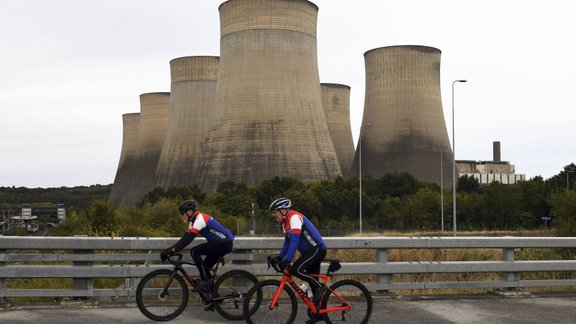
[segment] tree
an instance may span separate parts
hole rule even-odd
[[[461,192],[457,194],[457,228],[461,230],[470,230],[477,229],[484,230],[488,227],[491,228],[493,224],[493,220],[487,218],[484,211],[485,207],[484,196],[477,192],[467,193],[469,192]],[[445,219],[446,229],[448,225],[453,224],[452,214],[452,208],[448,208],[448,210],[445,209]],[[451,204],[452,197],[450,195],[449,199]],[[448,214],[448,219],[446,218],[446,214]]]
[[[206,206],[210,206],[218,213],[222,216],[248,217],[251,213],[251,203],[254,202],[255,198],[252,193],[244,183],[235,183],[232,179],[219,184],[215,193],[206,199],[205,204]]]
[[[431,230],[441,227],[439,226],[435,226],[440,224],[440,198],[438,193],[433,191],[429,187],[421,189],[415,194],[405,199],[401,211],[402,215],[401,216],[407,228],[418,230]]]
[[[552,223],[558,236],[576,236],[576,191],[565,191],[563,192],[555,193],[548,199],[551,206]]]
[[[484,197],[484,220],[490,225],[492,225],[490,229],[516,229],[519,223],[519,211],[520,200],[513,186],[505,185],[499,182],[494,182],[482,188],[482,193]]]
[[[550,208],[547,202],[546,187],[545,183],[542,177],[538,176],[528,181],[523,181],[519,182],[514,185],[518,191],[520,202],[520,208],[522,216],[520,222],[520,227],[527,229],[535,228],[541,224],[542,224],[542,216],[548,216],[550,212]]]
[[[468,192],[466,193],[479,192],[480,190],[480,185],[479,181],[475,177],[466,175],[463,175],[457,179],[457,191],[460,192]]]
[[[294,178],[286,177],[275,177],[269,180],[264,180],[256,186],[255,195],[256,193],[256,202],[262,210],[267,210],[270,204],[273,200],[282,196],[288,196],[287,192],[291,190],[298,190],[303,192],[305,189],[305,185],[301,182]]]
[[[118,232],[115,208],[111,204],[106,201],[102,200],[96,200],[93,204],[87,214],[88,224],[88,228],[86,229],[89,235],[92,234],[96,236],[115,236],[114,234]]]
[[[415,194],[420,188],[420,185],[416,178],[415,178],[410,174],[406,172],[401,173],[390,173],[383,176],[379,179],[375,181],[375,186],[378,188],[373,191],[377,196],[382,198],[386,196],[399,197],[407,196]],[[370,181],[367,185],[367,188],[371,188]],[[368,193],[372,193],[372,190],[369,190]]]

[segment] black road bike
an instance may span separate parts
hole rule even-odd
[[[179,316],[186,308],[190,295],[190,287],[194,288],[199,282],[199,278],[193,277],[186,272],[183,265],[196,266],[191,262],[182,261],[182,254],[176,254],[169,257],[167,261],[173,265],[173,269],[160,269],[152,271],[142,278],[136,289],[136,300],[138,308],[147,317],[156,321],[169,321]],[[208,311],[216,311],[225,318],[231,320],[243,320],[243,299],[249,289],[259,282],[256,277],[247,271],[237,269],[228,271],[217,277],[218,265],[224,265],[224,259],[221,257],[214,267],[210,270],[212,274],[212,282],[210,286],[197,292],[199,302]]]

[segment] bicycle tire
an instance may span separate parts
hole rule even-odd
[[[336,296],[340,296],[353,307],[349,311],[330,312],[323,314],[323,320],[327,323],[341,322],[363,324],[368,323],[372,313],[373,301],[370,293],[366,287],[358,281],[352,280],[341,280],[330,286],[330,290],[327,290],[322,299],[321,308],[326,309],[342,305],[342,301]]]
[[[273,295],[278,289],[280,285],[280,281],[276,280],[267,280],[260,282],[249,290],[244,300],[243,307],[244,320],[249,324],[258,324],[265,323],[269,324],[280,323],[293,323],[296,317],[298,309],[297,301],[295,293],[290,289],[288,285],[284,287],[277,304],[274,309],[270,309],[271,301]]]
[[[164,269],[159,269],[151,272],[142,278],[137,287],[136,292],[136,302],[139,309],[146,317],[155,321],[169,321],[179,316],[187,306],[189,295],[188,287],[182,276],[172,270]],[[161,293],[167,283],[170,283],[170,292],[169,296],[160,296]]]
[[[240,320],[244,319],[243,312],[243,300],[249,290],[259,282],[256,277],[250,273],[244,270],[232,270],[227,272],[226,272],[216,280],[213,290],[213,304],[217,312],[226,319],[233,320]]]

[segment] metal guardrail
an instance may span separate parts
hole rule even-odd
[[[373,250],[376,262],[343,262],[343,266],[338,275],[366,276],[366,286],[373,291],[383,291],[413,289],[467,288],[510,289],[531,287],[576,286],[576,279],[549,280],[541,279],[521,280],[521,273],[576,272],[576,260],[516,260],[515,250],[530,248],[576,248],[576,237],[551,238],[531,237],[327,237],[326,241],[329,249],[344,249]],[[0,298],[19,297],[132,297],[139,278],[156,268],[167,267],[159,262],[158,252],[173,244],[178,238],[100,237],[34,237],[0,236]],[[231,261],[221,271],[237,268],[244,269],[258,276],[274,276],[264,262],[266,256],[277,252],[283,242],[282,238],[239,237],[235,241],[234,252],[225,257]],[[498,249],[502,251],[502,259],[487,261],[410,261],[388,262],[388,254],[391,249]],[[471,281],[436,281],[432,275],[420,280],[398,281],[395,276],[403,274],[415,274],[426,275],[452,273],[501,273],[501,280]],[[20,289],[16,283],[23,278],[72,278],[72,286],[62,289]],[[114,288],[96,288],[94,282],[100,278],[124,278],[124,284]],[[196,239],[192,245],[203,243],[203,239]]]

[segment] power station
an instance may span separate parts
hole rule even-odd
[[[276,176],[292,177],[304,182],[334,179],[339,176],[351,177],[360,173],[358,160],[362,161],[362,175],[380,176],[394,172],[408,172],[419,180],[447,184],[452,180],[452,152],[443,113],[440,89],[440,50],[432,47],[413,45],[380,47],[364,53],[366,81],[364,109],[358,146],[355,151],[350,122],[350,87],[342,84],[320,83],[317,52],[317,28],[318,6],[306,0],[231,0],[220,4],[220,56],[187,56],[170,60],[171,92],[141,95],[141,114],[123,114],[123,138],[119,164],[109,201],[115,205],[128,206],[136,204],[155,186],[166,188],[183,185],[198,185],[204,192],[213,193],[221,182],[228,180],[253,185]]]

